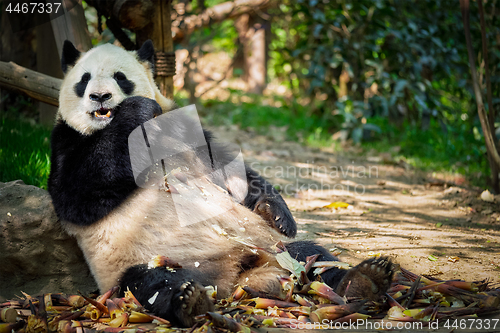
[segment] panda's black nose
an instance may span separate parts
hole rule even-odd
[[[89,97],[92,101],[96,101],[101,103],[105,101],[110,99],[112,96],[112,94],[110,93],[100,94],[92,93],[94,94],[90,94]]]

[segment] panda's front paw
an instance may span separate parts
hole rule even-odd
[[[339,284],[336,290],[337,293],[348,297],[359,297],[365,299],[376,300],[387,291],[391,283],[394,274],[393,265],[387,257],[385,257],[368,259],[348,271]]]
[[[125,99],[121,102],[118,108],[117,112],[117,116],[121,117],[124,121],[126,120],[131,121],[139,125],[157,116],[163,114],[160,106],[155,100],[139,96],[134,96]]]
[[[204,287],[200,284],[196,282],[191,282],[187,281],[180,286],[180,290],[173,298],[173,308],[180,324],[185,327],[192,327],[195,323],[195,316],[206,313],[214,310],[214,305],[208,296]]]
[[[270,198],[264,198],[257,202],[253,211],[258,214],[274,228],[286,236],[291,238],[295,237],[297,232],[297,228],[296,223],[288,208],[284,202],[282,203],[277,200]]]

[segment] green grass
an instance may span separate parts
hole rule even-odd
[[[378,141],[363,143],[365,150],[374,149],[381,152],[387,151],[394,146],[400,146],[401,150],[396,158],[401,157],[405,158],[406,162],[413,166],[426,171],[446,172],[452,174],[456,173],[464,175],[474,185],[483,187],[487,186],[489,174],[489,166],[486,154],[486,149],[483,137],[478,134],[477,130],[470,129],[468,125],[448,126],[446,133],[436,121],[431,121],[430,129],[423,131],[405,123],[399,128],[390,124],[386,118],[369,120],[382,128],[382,134]]]
[[[21,179],[26,183],[47,189],[47,182],[50,171],[50,136],[51,130],[38,125],[34,125],[25,120],[5,118],[0,118],[0,182],[6,182]]]
[[[236,124],[244,129],[251,128],[259,134],[267,134],[271,126],[275,127],[286,128],[287,139],[294,140],[315,145],[321,142],[321,145],[328,144],[332,144],[332,140],[327,140],[332,136],[323,128],[334,125],[333,119],[326,120],[314,115],[309,114],[308,109],[300,104],[294,103],[290,105],[283,101],[283,107],[276,107],[268,105],[264,105],[257,97],[256,101],[252,103],[243,102],[235,104],[227,101],[209,100],[202,101],[200,113],[205,123],[216,126],[225,125]]]

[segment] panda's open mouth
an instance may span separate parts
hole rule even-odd
[[[113,109],[109,109],[101,108],[100,109],[93,111],[92,114],[95,118],[101,119],[105,119],[112,118],[114,114],[114,110]]]

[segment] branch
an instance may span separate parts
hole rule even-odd
[[[469,0],[460,0],[460,6],[462,13],[465,35],[472,81],[477,104],[479,118],[485,139],[486,147],[490,157],[497,167],[500,167],[500,157],[496,148],[495,142],[492,135],[491,129],[485,110],[481,92],[477,77],[476,69],[474,60],[475,58],[471,40],[469,16]]]
[[[172,31],[174,34],[174,41],[182,40],[186,35],[190,35],[196,30],[203,27],[207,27],[214,22],[219,22],[229,18],[234,18],[246,13],[267,8],[275,3],[271,0],[236,0],[219,4],[212,7],[208,8],[199,15],[179,16],[172,22]]]
[[[18,90],[33,98],[51,105],[58,106],[59,91],[62,81],[61,79],[56,78],[27,69],[12,62],[0,62],[0,86],[10,89]]]
[[[487,95],[488,111],[490,126],[492,133],[496,132],[495,131],[495,124],[494,126],[495,115],[492,100],[492,95],[490,75],[489,71],[488,54],[485,23],[483,6],[482,1],[484,0],[478,0],[478,6],[480,16],[480,20],[482,43],[482,47],[483,57],[485,65],[485,79],[487,91]]]

